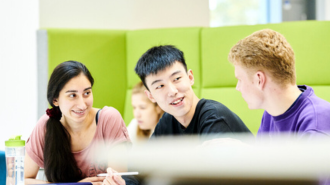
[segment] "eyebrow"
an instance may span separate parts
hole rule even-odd
[[[179,71],[176,71],[169,76],[171,77],[179,73],[181,73],[181,70],[177,70]],[[156,83],[161,81],[163,80],[156,80],[152,82],[151,85],[151,86]]]
[[[79,92],[76,90],[69,90],[67,91],[66,92],[66,93]],[[87,87],[89,88],[85,88],[84,91],[91,89],[91,87]]]

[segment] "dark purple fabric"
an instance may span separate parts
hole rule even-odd
[[[310,137],[308,138],[317,137],[330,137],[330,103],[316,96],[312,88],[306,85],[297,87],[306,89],[302,94],[296,101],[290,109],[283,114],[278,116],[272,116],[265,111],[263,115],[261,125],[259,129],[257,134],[257,138],[271,137],[272,135],[276,135],[282,133],[289,133],[298,137]]]

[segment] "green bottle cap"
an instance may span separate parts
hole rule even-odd
[[[12,136],[11,136],[9,140],[5,141],[5,146],[8,147],[20,147],[25,146],[25,140],[21,140],[21,135],[14,135]]]

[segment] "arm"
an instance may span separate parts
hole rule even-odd
[[[250,131],[240,118],[233,112],[226,107],[220,104],[219,105],[215,104],[214,105],[216,106],[210,106],[201,111],[200,115],[201,115],[199,122],[201,128],[200,131],[201,134],[218,133],[222,134],[225,133],[233,134],[240,133],[244,133],[248,134],[252,136],[252,134]]]
[[[48,183],[47,181],[37,180],[36,178],[39,168],[39,167],[30,157],[26,152],[24,164],[24,172],[25,184],[43,184]]]
[[[219,117],[215,115],[212,114],[203,119],[200,124],[201,125],[200,130],[201,134],[204,135],[210,134],[233,133],[233,132],[223,118]]]

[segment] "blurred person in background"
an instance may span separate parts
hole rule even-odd
[[[130,138],[133,144],[138,141],[140,140],[144,140],[149,139],[153,132],[159,120],[163,114],[163,111],[157,104],[150,101],[145,93],[146,89],[141,81],[133,87],[132,92],[131,100],[133,109],[134,118],[127,127]]]

